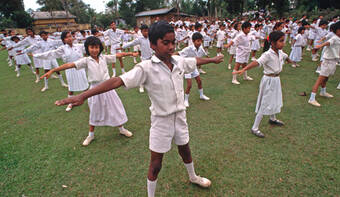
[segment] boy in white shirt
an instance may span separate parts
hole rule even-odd
[[[163,20],[150,26],[149,36],[151,47],[155,52],[155,55],[149,60],[144,61],[136,65],[133,69],[119,77],[114,77],[87,91],[77,96],[59,101],[56,101],[56,105],[64,105],[72,102],[74,106],[83,104],[84,100],[94,95],[98,94],[123,86],[129,89],[144,84],[151,101],[151,125],[149,141],[149,146],[151,153],[151,158],[147,180],[148,196],[153,197],[155,194],[158,174],[161,170],[163,155],[171,149],[171,143],[173,139],[178,146],[179,152],[188,171],[190,181],[203,187],[209,187],[211,184],[210,180],[196,175],[193,164],[189,144],[189,136],[184,103],[183,74],[192,72],[196,67],[196,65],[201,65],[209,63],[219,63],[223,61],[223,56],[219,56],[212,58],[185,58],[178,56],[172,56],[175,49],[175,35],[173,27]]]
[[[225,41],[226,37],[225,26],[222,22],[220,25],[220,29],[218,30],[216,34],[217,40],[217,45],[216,43],[217,51],[217,55],[222,55],[222,51],[223,45]]]

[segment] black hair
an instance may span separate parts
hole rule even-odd
[[[301,33],[304,29],[305,31],[305,27],[299,27],[298,29],[298,33]]]
[[[148,29],[149,29],[148,25],[144,24],[142,24],[140,28],[141,30]]]
[[[80,32],[81,34],[86,33],[84,30],[80,30]]]
[[[99,58],[99,56],[103,50],[104,48],[99,38],[98,38],[94,36],[91,36],[87,38],[84,44],[85,50],[87,55],[90,56],[90,55],[88,47],[91,46],[99,45],[100,49],[98,56]]]
[[[260,27],[261,25],[260,24],[256,24],[255,27],[255,29]]]
[[[68,31],[63,31],[61,35],[61,39],[64,44],[65,44],[64,40],[66,37],[68,33],[71,33]]]
[[[336,33],[337,30],[340,29],[340,21],[337,22],[331,25],[330,30],[331,31],[334,33]],[[332,28],[333,25],[333,30]]]
[[[149,31],[149,39],[152,44],[157,45],[157,40],[159,39],[163,39],[166,34],[169,33],[174,33],[174,28],[167,22],[163,20],[162,21],[156,22],[151,25]]]
[[[202,34],[198,32],[196,32],[192,35],[192,39],[193,41],[201,39],[202,41],[203,37]]]
[[[274,31],[278,29],[277,28],[281,26],[283,23],[282,22],[279,22],[275,23],[275,24],[273,28]]]
[[[91,32],[92,35],[94,35],[98,33],[98,30],[94,29],[92,29]]]
[[[29,28],[26,28],[25,32],[26,30],[26,34],[28,30],[32,31],[34,35],[35,33],[31,27],[27,27]]]
[[[201,26],[203,25],[198,22],[196,22],[195,25],[195,30],[198,30],[196,29],[203,27]]]
[[[237,29],[239,24],[241,24],[239,22],[235,22],[233,25],[235,26],[233,26],[235,30],[239,30]]]
[[[13,42],[14,40],[15,39],[21,40],[20,39],[20,38],[16,36],[12,36],[11,39]]]
[[[39,33],[40,37],[42,34],[48,35],[48,32],[44,31],[40,31]]]
[[[12,32],[12,30],[8,30],[8,34],[11,34]]]
[[[321,20],[319,23],[319,27],[323,25],[327,25],[329,23],[325,20]]]
[[[243,23],[241,27],[242,30],[248,28],[252,26],[250,22],[247,21]]]
[[[269,34],[269,39],[266,39],[264,45],[263,52],[267,51],[267,49],[268,51],[272,42],[276,42],[282,37],[286,35],[281,31],[274,31]]]

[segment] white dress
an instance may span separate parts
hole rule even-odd
[[[83,57],[84,51],[84,45],[80,44],[73,44],[72,47],[67,44],[65,44],[54,50],[49,51],[44,53],[36,54],[35,53],[34,57],[44,59],[49,59],[62,58],[65,63],[75,62],[77,60]],[[69,91],[73,92],[76,91],[83,91],[89,88],[85,70],[83,69],[76,70],[75,68],[72,68],[70,69],[65,70],[66,78],[68,83],[68,87]]]
[[[19,65],[31,64],[31,60],[30,59],[26,53],[22,53],[24,54],[16,55],[15,56],[16,64]],[[17,47],[12,50],[15,50],[15,52],[19,53],[19,51],[23,51],[24,49],[24,48],[22,45],[21,47]]]
[[[304,38],[303,37],[301,34],[298,34],[294,39],[296,40],[293,47],[292,46],[292,50],[289,57],[292,61],[296,62],[300,62],[301,61],[302,53],[302,46]]]

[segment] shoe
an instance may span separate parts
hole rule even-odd
[[[49,87],[43,87],[41,90],[41,92],[45,92],[48,88]]]
[[[199,69],[199,73],[203,74],[207,74],[206,73],[203,69]]]
[[[313,101],[308,101],[308,103],[314,106],[318,107],[322,106],[315,100]]]
[[[231,64],[228,64],[228,69],[230,70],[232,68]]]
[[[134,64],[137,64],[137,62],[138,61],[134,60]]]
[[[269,119],[269,124],[274,125],[280,126],[284,126],[284,122],[281,121],[276,119],[277,120],[273,120]]]
[[[340,85],[338,86],[337,87],[336,89],[340,90]]]
[[[259,130],[255,130],[251,129],[251,133],[258,137],[263,138],[266,136]]]
[[[94,137],[87,136],[87,137],[84,141],[82,145],[84,146],[88,146],[91,142],[92,141],[94,140]]]
[[[121,132],[120,130],[120,134],[125,135],[127,137],[132,137],[133,136],[132,132],[131,132],[124,128]]]
[[[306,50],[308,51],[312,51],[311,50],[308,46]]]
[[[251,61],[256,61],[257,60],[254,56],[253,58],[252,56]]]
[[[206,101],[210,100],[210,98],[204,95],[200,96],[201,101],[202,100],[206,100]]]
[[[328,98],[333,98],[334,96],[326,92],[327,93],[320,93],[320,96]]]
[[[56,79],[58,79],[58,75],[57,77],[54,73],[53,75],[52,73],[51,78]]]
[[[312,62],[313,61],[315,62],[319,60],[316,58],[312,58]]]
[[[248,76],[247,75],[244,79],[244,80],[251,81],[254,79]]]
[[[232,84],[239,85],[241,83],[236,80],[232,80]]]
[[[184,103],[185,107],[189,107],[189,103],[188,100],[185,100]]]
[[[144,88],[142,87],[140,87],[139,90],[140,93],[144,93]]]
[[[67,112],[71,111],[73,106],[71,105],[73,104],[69,104],[66,109],[66,113]]]
[[[18,70],[17,66],[15,69],[15,72],[19,71]]]
[[[296,67],[300,67],[300,65],[298,64],[296,64]]]
[[[294,64],[290,65],[294,68],[296,68],[296,64]]]
[[[205,188],[210,187],[211,183],[212,182],[208,179],[203,177],[198,176],[197,175],[195,180],[190,179],[190,182],[198,185]]]
[[[68,85],[66,83],[62,83],[61,85],[66,88],[68,88]]]
[[[20,75],[21,74],[17,73],[16,77],[20,77]]]
[[[40,79],[38,76],[35,81],[35,83],[37,83],[41,80]]]

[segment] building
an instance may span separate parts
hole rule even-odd
[[[168,21],[173,18],[180,17],[189,17],[190,15],[183,13],[179,13],[179,16],[176,8],[160,8],[162,9],[158,9],[140,12],[135,15],[137,23],[138,27],[139,26],[142,24],[144,24],[151,25],[154,21],[159,20],[166,20]]]
[[[53,11],[51,12],[33,12],[32,14],[34,29],[36,31],[42,31],[42,30],[51,32],[54,31],[60,31],[68,29],[68,30],[85,29],[90,29],[90,24],[80,25],[75,22],[76,17],[68,12],[64,11]]]

